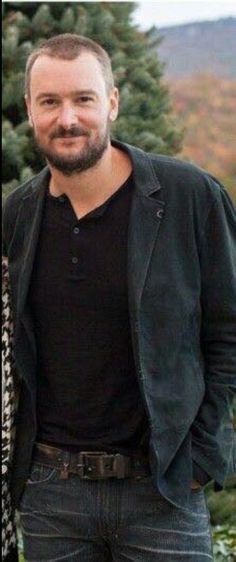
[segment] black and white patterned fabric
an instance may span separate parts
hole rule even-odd
[[[10,303],[10,293],[8,271],[7,260],[3,257],[2,266],[2,559],[6,561],[15,559],[17,546],[15,518],[11,504],[11,498],[9,488],[9,482],[10,470],[14,441],[14,429],[17,395],[15,387],[14,372],[13,345],[13,327]]]

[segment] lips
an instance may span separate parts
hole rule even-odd
[[[86,136],[85,135],[80,133],[81,134],[75,133],[66,133],[68,134],[58,135],[54,138],[78,138],[82,136]]]
[[[69,142],[67,143],[71,142],[75,141],[75,142],[81,139],[81,138],[85,138],[81,135],[79,136],[74,136],[60,137],[56,137],[56,140],[58,140],[62,142]]]

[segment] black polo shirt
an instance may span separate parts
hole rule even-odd
[[[105,203],[79,220],[75,214],[67,196],[54,197],[47,193],[40,237],[35,260],[30,290],[30,302],[34,320],[38,354],[38,377],[37,398],[38,440],[72,451],[89,450],[98,450],[121,453],[130,455],[138,453],[142,447],[146,448],[148,441],[148,426],[135,370],[129,322],[127,276],[127,242],[128,224],[133,184],[131,176]]]

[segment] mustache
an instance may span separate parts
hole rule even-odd
[[[67,138],[74,137],[85,136],[89,137],[90,136],[88,131],[84,130],[79,127],[74,127],[70,129],[64,129],[64,127],[60,126],[52,132],[49,136],[51,140],[58,138]]]

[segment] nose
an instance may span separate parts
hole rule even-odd
[[[60,108],[57,120],[59,125],[60,125],[65,129],[69,129],[74,126],[78,123],[78,118],[77,114],[76,109],[73,104],[69,103],[64,103]]]

